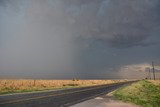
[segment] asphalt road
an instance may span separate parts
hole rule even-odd
[[[0,98],[0,107],[67,107],[80,102],[93,98],[97,96],[105,94],[114,90],[124,85],[130,84],[131,83],[136,81],[129,81],[131,82],[119,83],[107,85],[103,85],[87,87],[71,89],[55,91],[49,91],[30,93],[19,94],[7,95],[1,95]]]

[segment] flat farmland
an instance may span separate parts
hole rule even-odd
[[[69,80],[41,80],[25,79],[1,79],[0,82],[0,94],[6,94],[15,93],[30,92],[34,91],[51,90],[63,89],[72,88],[81,87],[90,86],[106,84],[111,84],[115,83],[124,82],[128,80],[75,80],[77,79]]]

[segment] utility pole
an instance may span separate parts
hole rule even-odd
[[[152,65],[153,75],[154,81],[155,79],[155,71],[154,66],[154,62],[152,60]]]
[[[151,76],[150,67],[149,70],[149,78],[151,81]]]

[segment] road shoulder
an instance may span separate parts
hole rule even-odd
[[[112,94],[112,93],[112,92],[105,95],[97,97],[93,99],[88,100],[74,105],[70,107],[138,107],[140,106],[130,103],[123,102],[121,101],[116,99]]]

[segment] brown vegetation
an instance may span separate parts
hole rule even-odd
[[[0,94],[12,93],[19,92],[35,91],[42,90],[56,89],[63,88],[67,88],[83,86],[99,85],[102,84],[108,84],[120,82],[122,82],[125,80],[75,80],[77,79],[69,80],[35,80],[27,79],[29,80],[21,79],[22,80],[16,79],[12,79],[14,80],[8,79],[1,79],[0,82]]]

